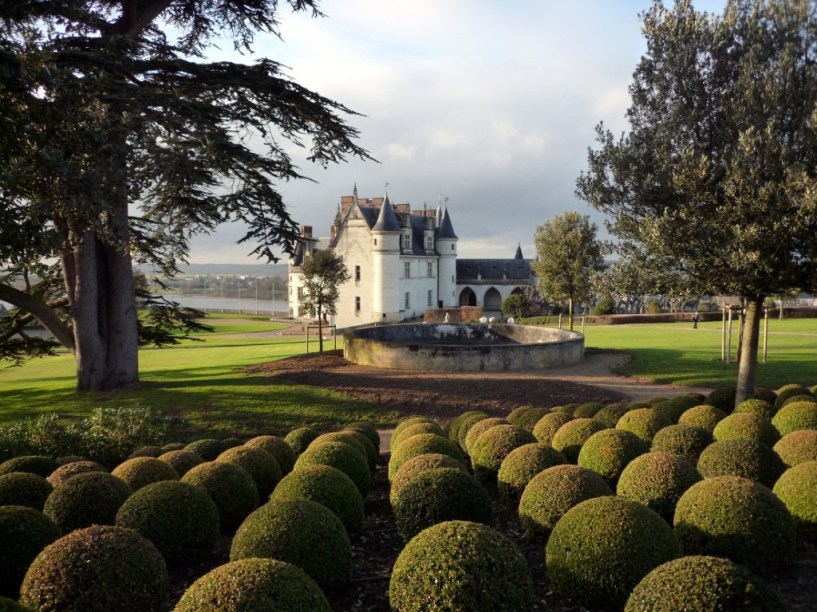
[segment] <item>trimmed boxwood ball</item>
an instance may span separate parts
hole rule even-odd
[[[776,397],[776,391],[768,388],[759,387],[755,387],[751,399],[760,399],[774,404]]]
[[[440,425],[435,422],[421,421],[423,422],[416,422],[401,429],[400,431],[393,434],[390,441],[390,450],[392,451],[404,440],[411,436],[426,433],[433,433],[442,436],[446,435],[444,430]]]
[[[596,497],[613,495],[613,492],[605,480],[593,471],[573,465],[558,465],[540,472],[528,484],[521,495],[518,512],[521,523],[529,537],[546,538],[561,517],[570,509],[582,501]]]
[[[624,608],[625,612],[663,611],[674,610],[724,610],[738,612],[769,612],[784,609],[775,594],[761,580],[746,568],[727,559],[711,556],[686,556],[665,563],[655,568],[641,580],[630,595]]]
[[[597,432],[590,436],[582,446],[578,456],[577,465],[592,470],[604,478],[613,488],[622,471],[634,458],[649,451],[647,443],[631,432],[617,429],[606,429]]]
[[[46,478],[60,465],[56,460],[50,457],[37,455],[28,455],[12,458],[0,464],[0,475],[4,475],[13,472],[23,472],[32,473],[40,476]]]
[[[574,411],[574,416],[578,418],[593,418],[598,412],[604,408],[604,404],[597,402],[587,402],[578,406]]]
[[[55,487],[77,474],[91,472],[108,472],[103,466],[93,461],[82,460],[64,464],[59,467],[50,474],[47,479],[50,484]]]
[[[751,413],[735,413],[728,416],[719,422],[713,432],[713,437],[718,441],[733,439],[747,439],[763,443],[771,447],[779,440],[780,436],[767,418]]]
[[[275,457],[262,449],[242,446],[238,446],[227,450],[220,454],[216,460],[218,462],[232,463],[241,467],[249,473],[256,485],[260,500],[267,498],[282,478],[281,470]]]
[[[96,524],[103,525],[113,525],[120,507],[132,493],[131,488],[122,480],[106,472],[88,472],[74,476],[55,487],[46,501],[43,511],[65,534],[69,532]]]
[[[490,417],[475,423],[469,430],[465,442],[465,450],[468,455],[471,455],[473,446],[481,435],[491,428],[500,425],[510,425],[511,423],[506,419],[498,417]]]
[[[774,483],[784,471],[785,467],[781,459],[769,446],[750,440],[735,439],[718,441],[708,446],[701,454],[697,464],[698,471],[706,478],[730,475],[751,479],[772,488]]]
[[[628,411],[619,420],[616,425],[617,429],[628,431],[636,435],[650,445],[656,433],[661,429],[672,424],[668,418],[658,413],[651,408],[642,408]]]
[[[734,408],[734,414],[741,413],[748,413],[755,414],[770,420],[777,412],[773,402],[766,401],[761,399],[754,398],[743,401]]]
[[[531,443],[520,446],[511,451],[502,462],[497,475],[498,489],[501,496],[518,500],[525,488],[532,478],[542,471],[554,466],[568,463],[563,454],[547,445],[536,443]]]
[[[432,434],[421,434],[404,441],[391,455],[388,468],[388,474],[389,482],[393,481],[402,464],[414,457],[429,453],[438,453],[446,455],[464,464],[466,460],[458,446],[446,438]]]
[[[180,449],[165,452],[157,458],[167,463],[176,471],[180,478],[184,476],[189,470],[198,465],[204,463],[204,459],[192,451]]]
[[[482,411],[469,411],[457,418],[456,428],[452,425],[449,433],[449,437],[458,444],[459,447],[464,451],[466,447],[465,442],[468,433],[473,425],[482,420],[491,416],[487,413]],[[453,439],[452,434],[456,430],[456,440]]]
[[[371,475],[366,460],[357,449],[350,445],[342,442],[334,442],[330,441],[311,446],[297,458],[295,469],[310,465],[328,465],[340,470],[352,479],[364,499],[371,486]]]
[[[714,406],[706,404],[702,404],[689,409],[682,414],[678,421],[678,424],[688,425],[702,428],[711,433],[719,422],[727,416],[726,412]]]
[[[58,527],[40,511],[29,507],[11,505],[0,507],[0,595],[14,599],[18,598],[20,586],[28,568],[37,555],[47,546],[59,538],[61,533]]]
[[[576,463],[581,447],[592,434],[607,428],[604,424],[594,419],[578,418],[570,421],[561,426],[553,436],[551,443],[552,447],[563,454],[571,463]]]
[[[674,519],[675,532],[686,554],[723,556],[742,564],[759,573],[768,573],[787,566],[792,562],[795,542],[795,528],[793,519],[783,502],[768,488],[748,479],[735,476],[721,476],[702,480],[691,487],[684,493],[677,504]]]
[[[651,446],[651,450],[672,453],[686,458],[693,466],[697,464],[701,452],[715,440],[709,431],[699,427],[681,424],[676,424],[664,428],[656,433]]]
[[[594,415],[594,419],[599,421],[606,425],[609,428],[614,428],[619,419],[627,412],[631,409],[627,403],[628,402],[615,402],[606,405]]]
[[[0,612],[34,612],[31,608],[24,606],[16,601],[12,599],[6,597],[0,596]]]
[[[263,435],[248,440],[244,445],[253,448],[260,448],[268,452],[274,456],[278,462],[283,476],[287,474],[293,469],[297,457],[295,453],[287,443],[280,437],[269,435]]]
[[[579,403],[570,403],[560,406],[554,407],[550,410],[561,412],[575,417],[574,412],[580,405]]]
[[[167,452],[179,450],[184,450],[187,444],[180,442],[172,442],[166,444],[162,446],[163,452]]]
[[[551,445],[553,436],[560,427],[566,423],[574,419],[574,417],[560,412],[550,412],[539,419],[533,428],[532,433],[539,443]]]
[[[448,521],[433,526],[421,532],[408,543],[395,562],[389,584],[389,601],[391,609],[398,612],[417,612],[429,610],[463,610],[482,612],[497,610],[519,612],[530,610],[533,600],[533,589],[527,562],[515,544],[499,532],[483,524],[465,521]]]
[[[587,500],[570,509],[556,524],[547,543],[545,563],[549,579],[555,591],[568,598],[589,605],[622,607],[633,588],[654,568],[681,555],[681,549],[672,528],[658,514],[641,504],[618,497],[606,496]]]
[[[778,455],[787,467],[791,467],[800,463],[808,461],[817,461],[817,430],[798,430],[790,433],[780,439],[775,445],[773,449]]]
[[[133,529],[151,541],[162,554],[168,564],[176,566],[200,562],[211,554],[219,535],[219,513],[213,501],[202,488],[179,481],[160,481],[143,487],[128,498],[118,511],[116,519],[117,526]]]
[[[12,472],[0,476],[0,506],[14,505],[25,506],[41,510],[53,489],[52,485],[43,477],[30,472]]]
[[[526,444],[536,443],[536,438],[529,431],[514,425],[499,425],[489,429],[477,438],[471,450],[471,459],[474,472],[477,477],[488,480],[495,479],[502,462],[512,450]]]
[[[292,449],[296,456],[301,454],[309,445],[309,444],[321,434],[317,430],[309,427],[301,427],[290,431],[284,438],[284,440],[290,447]]]
[[[349,430],[340,430],[342,431],[323,434],[313,442],[313,444],[320,440],[331,440],[344,441],[351,444],[357,448],[362,449],[363,455],[366,460],[370,470],[374,471],[379,459],[379,449],[375,447],[371,440],[359,431]]]
[[[817,461],[809,461],[798,464],[784,472],[775,484],[773,491],[785,505],[794,519],[799,535],[804,538],[813,542],[817,542]]]
[[[361,442],[349,432],[330,432],[319,435],[309,446],[316,446],[325,442],[339,442],[344,443],[354,448],[369,465],[369,458],[365,448]]]
[[[817,401],[813,395],[810,394],[806,395],[799,395],[790,397],[784,401],[780,407],[782,408],[791,403],[803,401],[811,402],[813,403]]]
[[[376,428],[373,424],[363,421],[356,421],[351,423],[350,423],[343,427],[342,431],[356,431],[363,434],[371,441],[373,446],[377,449],[379,454],[381,443],[380,436]]]
[[[451,520],[464,520],[493,525],[492,503],[487,493],[474,477],[457,468],[432,468],[418,474],[403,486],[393,510],[398,531],[406,542],[422,530],[435,524]]]
[[[179,476],[173,468],[167,463],[156,458],[150,457],[136,457],[138,458],[129,459],[117,466],[111,473],[122,480],[135,491],[149,484],[165,480],[178,480]]]
[[[781,437],[793,431],[809,429],[813,430],[817,430],[817,400],[813,401],[794,402],[785,406],[779,410],[772,420],[772,424],[779,433]]]
[[[182,482],[200,487],[206,491],[214,502],[219,514],[220,519],[219,523],[222,533],[229,533],[236,529],[249,514],[259,506],[260,500],[257,488],[252,478],[247,471],[235,464],[212,461],[203,463],[190,469],[182,479]]]
[[[735,406],[736,393],[737,391],[736,386],[732,385],[715,389],[707,395],[703,404],[715,406],[727,414],[732,412]]]
[[[254,610],[278,610],[296,612],[331,612],[331,607],[319,586],[301,569],[289,563],[272,559],[253,558],[235,561],[218,567],[201,577],[188,588],[174,608],[174,612],[246,612]]]
[[[485,417],[490,416],[483,411],[469,410],[458,415],[449,421],[445,428],[448,436],[453,442],[458,442],[458,435],[460,427],[462,426],[464,422],[476,416]]]
[[[517,425],[516,421],[533,408],[533,406],[527,405],[523,405],[517,407],[510,411],[506,417],[511,423]]]
[[[438,453],[427,453],[410,458],[402,464],[397,473],[390,486],[390,503],[393,508],[396,504],[403,486],[411,480],[418,474],[431,469],[444,467],[458,469],[467,474],[469,473],[464,463],[449,456]]]
[[[345,584],[351,578],[352,552],[350,542],[344,526],[334,513],[322,505],[307,499],[282,499],[268,502],[249,515],[234,535],[230,556],[231,561],[247,558],[272,558],[291,563],[302,569],[324,588]]]
[[[692,393],[664,399],[652,406],[656,413],[668,420],[672,424],[676,424],[683,413],[690,408],[700,404],[704,400],[704,396],[699,394]]]
[[[292,499],[306,499],[319,503],[333,512],[342,522],[348,533],[357,533],[362,529],[364,518],[364,508],[363,499],[353,481],[342,471],[326,465],[311,465],[300,467],[284,477],[272,493],[269,500]]]
[[[655,511],[671,523],[679,499],[690,487],[701,480],[701,476],[691,462],[678,455],[660,451],[655,451],[637,457],[623,471],[619,479],[616,490],[617,495],[641,503]]]
[[[201,457],[204,461],[214,461],[218,455],[229,447],[230,445],[221,440],[207,438],[201,439],[191,442],[184,447],[184,449],[195,453]]]
[[[39,611],[60,612],[140,612],[165,610],[169,591],[169,579],[164,559],[151,542],[133,530],[120,527],[96,525],[69,533],[46,547],[37,557],[29,569],[22,584],[20,602]]]
[[[793,397],[803,395],[812,395],[811,391],[806,386],[798,384],[787,384],[776,390],[775,408],[780,409],[787,400]]]
[[[423,416],[412,416],[400,420],[392,433],[392,440],[400,435],[403,430],[413,425],[422,423],[434,425],[439,425],[433,419]],[[390,441],[390,449],[393,448]]]
[[[128,457],[128,459],[139,457],[150,457],[157,458],[165,452],[163,448],[158,446],[152,445],[145,446],[135,449]]]
[[[507,418],[511,423],[528,431],[531,431],[541,417],[550,412],[550,408],[540,407],[536,407],[526,406],[524,411],[512,419],[510,413]]]

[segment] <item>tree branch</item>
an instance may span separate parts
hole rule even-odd
[[[74,350],[74,338],[70,328],[57,316],[48,302],[7,285],[0,284],[0,299],[10,303],[31,314],[65,347]]]

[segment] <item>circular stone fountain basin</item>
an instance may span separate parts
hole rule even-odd
[[[500,324],[400,324],[351,329],[344,333],[344,358],[357,364],[405,370],[466,372],[471,371],[521,371],[576,364],[584,358],[584,336],[578,333],[546,327]]]

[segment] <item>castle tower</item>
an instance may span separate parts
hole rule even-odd
[[[372,228],[373,285],[372,316],[374,322],[399,322],[400,318],[399,284],[400,274],[400,245],[402,233],[402,228],[386,193],[385,197],[376,222]]]
[[[455,233],[446,204],[438,211],[440,220],[437,229],[435,240],[436,251],[439,256],[438,273],[438,299],[443,307],[454,307],[458,306],[456,292],[456,268],[457,252],[456,247],[458,239]]]

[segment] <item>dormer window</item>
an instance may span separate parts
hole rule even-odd
[[[410,251],[411,249],[411,240],[412,238],[410,234],[404,234],[403,241],[403,247],[405,251]]]
[[[434,247],[433,236],[427,236],[426,239],[426,250],[429,251],[433,251]]]

